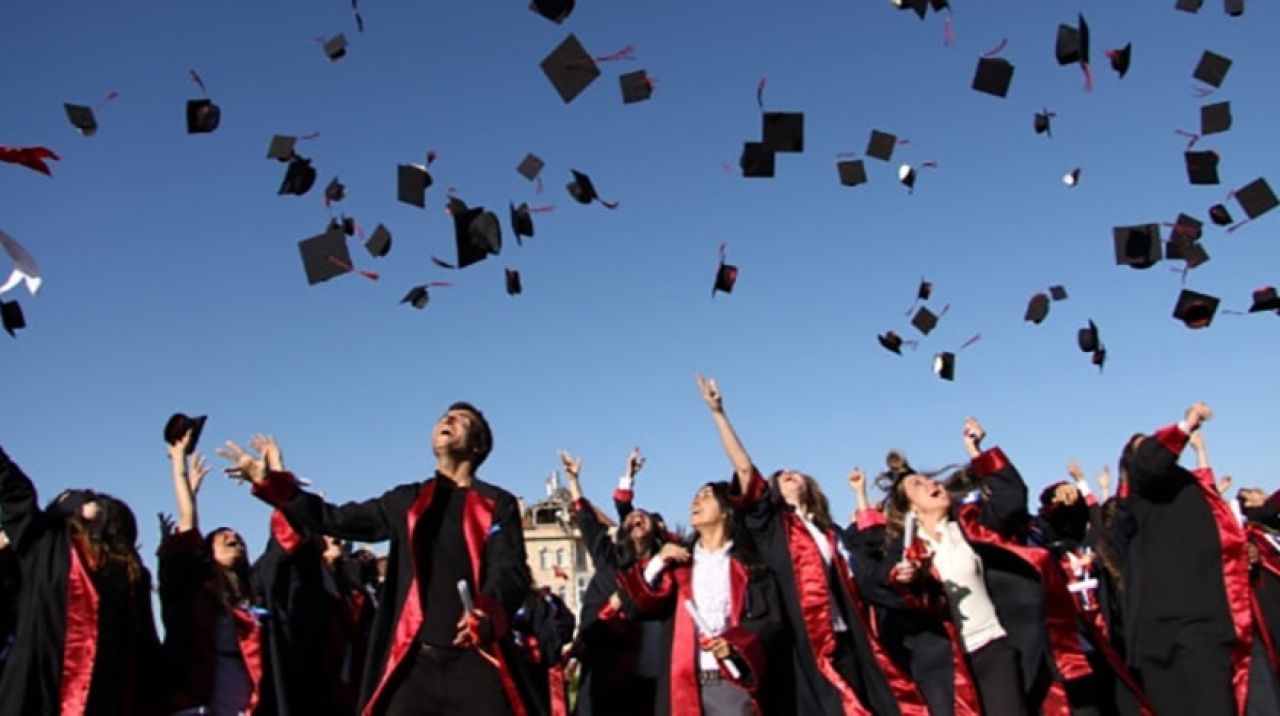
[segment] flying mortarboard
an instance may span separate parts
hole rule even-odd
[[[1255,290],[1252,294],[1253,303],[1249,311],[1251,313],[1269,311],[1275,311],[1280,312],[1280,295],[1277,294],[1277,290],[1272,286],[1266,286]]]
[[[1090,319],[1087,327],[1079,329],[1077,336],[1078,347],[1083,352],[1092,353],[1092,362],[1102,370],[1106,357],[1106,351],[1101,341],[1097,325]]]
[[[97,132],[98,126],[93,109],[87,106],[64,103],[64,107],[69,121],[78,131],[81,135],[87,137],[92,136]]]
[[[346,195],[346,188],[339,180],[339,178],[335,176],[326,187],[324,191],[324,196],[325,204],[336,203],[342,201]]]
[[[1215,151],[1207,150],[1203,151],[1185,151],[1185,162],[1189,180],[1192,185],[1216,185],[1220,183],[1218,171],[1219,156]]]
[[[1078,25],[1074,27],[1064,24],[1059,24],[1055,46],[1055,54],[1058,64],[1062,66],[1079,63],[1084,73],[1086,90],[1092,87],[1092,79],[1089,55],[1089,28],[1082,14],[1078,14]]]
[[[331,61],[336,61],[342,58],[346,55],[347,41],[344,34],[341,33],[323,42],[323,48],[326,55]]]
[[[1064,286],[1059,285],[1049,286],[1049,292],[1051,299],[1056,302],[1068,299],[1068,294]]]
[[[869,157],[885,161],[889,161],[897,144],[897,137],[892,134],[878,130],[872,130],[865,153]]]
[[[527,203],[523,203],[517,206],[509,202],[511,224],[513,233],[518,245],[521,244],[521,237],[534,237],[534,228],[531,211]]]
[[[529,181],[534,181],[539,175],[545,164],[541,158],[529,152],[517,167],[517,172]]]
[[[904,164],[899,167],[898,174],[899,182],[909,189],[913,191],[916,178],[916,173],[913,167],[908,164]]]
[[[983,56],[979,59],[972,84],[972,89],[998,97],[1006,98],[1014,72],[1014,66],[1004,58]]]
[[[590,178],[585,174],[575,170],[571,170],[573,180],[565,186],[572,198],[579,203],[588,205],[597,200],[609,209],[616,209],[619,203],[602,200]]]
[[[804,114],[799,112],[765,112],[762,117],[762,143],[770,152],[795,153],[802,152],[804,147]]]
[[[1201,124],[1200,134],[1207,135],[1228,131],[1231,127],[1233,122],[1229,100],[1202,106],[1200,110]]]
[[[1210,257],[1200,242],[1175,234],[1166,242],[1165,249],[1166,257],[1170,260],[1180,260],[1185,261],[1187,269],[1193,269],[1207,262]]]
[[[15,336],[15,331],[26,327],[25,317],[18,301],[4,301],[0,300],[0,323],[2,323],[4,330],[11,336]]]
[[[651,97],[653,90],[653,83],[648,77],[644,69],[622,74],[619,79],[624,104],[631,104],[647,100]]]
[[[1072,188],[1078,185],[1082,170],[1078,167],[1063,175],[1063,182],[1067,187]]]
[[[422,284],[412,287],[401,300],[400,304],[409,304],[416,309],[423,309],[428,305],[429,299],[429,290],[431,287],[444,286],[449,286],[449,282],[435,281],[426,284]]]
[[[367,251],[375,258],[381,258],[386,256],[392,248],[392,234],[381,222],[375,229],[364,244]]]
[[[719,248],[719,262],[715,277],[711,296],[714,297],[717,292],[723,292],[727,294],[731,294],[736,283],[738,275],[738,270],[737,266],[725,263],[726,244],[721,244]]]
[[[565,104],[571,102],[602,74],[593,58],[574,35],[571,34],[540,63],[542,69]]]
[[[194,454],[208,416],[190,416],[180,413],[174,413],[166,422],[163,432],[164,438],[167,444],[174,445],[185,435],[190,431],[190,438],[184,451],[186,455]]]
[[[1203,3],[1203,0],[1176,0],[1175,8],[1177,10],[1194,14],[1200,9]]]
[[[1051,119],[1057,115],[1046,108],[1044,111],[1035,113],[1033,124],[1033,128],[1036,134],[1044,134],[1049,137],[1052,137],[1051,128]]]
[[[522,294],[522,287],[520,275],[518,270],[507,268],[505,271],[505,283],[507,294],[511,296]]]
[[[407,164],[399,164],[397,170],[397,197],[399,201],[421,208],[425,208],[425,191],[434,183],[426,165]]]
[[[353,271],[345,234],[340,227],[331,227],[323,233],[303,240],[298,244],[309,286],[320,283]]]
[[[1138,269],[1147,269],[1162,259],[1162,248],[1159,224],[1146,224],[1112,228],[1115,247],[1116,264]]]
[[[1193,78],[1218,89],[1224,80],[1232,64],[1232,60],[1206,49],[1193,72]]]
[[[1264,178],[1258,178],[1236,191],[1234,195],[1249,219],[1253,220],[1276,207],[1280,202]]]
[[[1120,78],[1124,78],[1128,71],[1131,63],[1132,43],[1128,43],[1122,48],[1105,51],[1110,63],[1112,69],[1116,71]]]
[[[208,98],[188,100],[186,107],[186,114],[187,130],[188,134],[211,133],[217,129],[220,123],[221,114],[220,107]]]
[[[573,12],[575,5],[575,0],[533,0],[529,6],[532,11],[545,18],[557,24],[561,24]]]
[[[340,218],[331,218],[328,227],[332,230],[340,230],[347,236],[353,236],[357,231],[357,226],[354,218],[344,216]]]
[[[913,326],[923,334],[928,335],[937,325],[939,320],[939,316],[931,311],[926,307],[921,306],[917,311],[911,322]]]
[[[867,177],[863,160],[859,159],[855,160],[844,160],[837,163],[838,174],[840,182],[843,186],[853,187],[866,183]]]
[[[458,258],[456,265],[433,257],[435,263],[443,267],[461,269],[481,261],[491,255],[498,255],[501,250],[501,226],[496,216],[482,207],[470,208],[458,198],[450,198],[449,210],[455,225],[455,240]]]
[[[1204,328],[1210,325],[1219,305],[1220,300],[1216,297],[1186,289],[1179,294],[1173,313],[1173,317],[1183,322],[1188,328],[1195,329]]]
[[[1220,203],[1211,206],[1208,212],[1210,219],[1215,225],[1222,226],[1226,226],[1233,223],[1233,218],[1226,206]]]
[[[739,162],[742,176],[750,178],[771,178],[775,176],[775,154],[759,142],[745,142]]]
[[[311,165],[310,159],[294,155],[293,159],[289,161],[285,176],[278,190],[278,195],[293,195],[302,196],[309,192],[316,179],[316,171]]]
[[[884,334],[877,335],[877,339],[880,345],[890,352],[901,355],[901,348],[904,343],[914,345],[915,341],[904,341],[895,331],[888,331]]]
[[[289,162],[295,155],[295,146],[298,138],[294,136],[282,135],[274,135],[269,145],[267,156],[270,159],[275,159],[282,162]]]
[[[1045,293],[1041,292],[1033,295],[1028,304],[1023,319],[1038,325],[1047,317],[1050,307],[1050,297]]]
[[[1203,222],[1191,216],[1181,212],[1171,227],[1174,238],[1180,238],[1194,242],[1199,240],[1203,234]]]
[[[1245,4],[1244,0],[1224,0],[1224,9],[1227,15],[1234,17],[1238,17],[1244,14]]]
[[[950,381],[954,380],[956,356],[951,352],[941,352],[935,355],[933,362],[933,372],[943,380]]]

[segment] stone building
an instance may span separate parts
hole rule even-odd
[[[559,475],[553,472],[546,482],[546,498],[529,505],[521,498],[520,503],[528,564],[536,585],[549,587],[576,613],[580,612],[581,599],[595,571],[581,535],[573,518],[568,490],[560,486]]]

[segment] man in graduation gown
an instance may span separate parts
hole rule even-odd
[[[530,590],[531,578],[527,565],[518,504],[513,495],[474,476],[492,448],[492,432],[480,411],[468,403],[454,403],[437,422],[431,436],[437,469],[428,479],[400,485],[369,501],[333,505],[316,495],[302,491],[288,472],[269,472],[262,461],[231,442],[219,453],[236,464],[232,472],[254,482],[254,494],[277,508],[298,528],[343,539],[370,542],[389,541],[388,568],[363,674],[359,707],[361,716],[412,714],[526,714],[512,678],[509,623]],[[464,609],[463,593],[473,599],[473,610]]]

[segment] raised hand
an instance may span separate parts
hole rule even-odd
[[[250,448],[262,454],[268,469],[275,472],[283,471],[284,467],[282,452],[280,446],[273,436],[259,433],[252,436],[250,440]]]
[[[976,457],[981,454],[981,442],[986,437],[986,432],[976,418],[968,417],[965,421],[963,430],[963,434],[966,450],[971,458]]]
[[[233,441],[228,440],[216,453],[233,464],[223,470],[228,476],[241,481],[248,480],[256,485],[263,483],[268,470],[264,459],[247,451]]]
[[[1098,477],[1102,499],[1106,499],[1110,496],[1111,476],[1109,465],[1104,465],[1101,472]]]
[[[625,477],[633,479],[638,474],[645,464],[645,459],[641,453],[640,449],[637,445],[629,454],[625,473]]]
[[[567,476],[571,480],[576,480],[580,477],[581,459],[571,456],[567,451],[561,450],[559,456]]]
[[[176,532],[176,522],[173,516],[159,511],[157,515],[161,540],[161,543]]]
[[[1225,496],[1228,492],[1232,484],[1232,476],[1225,476],[1217,480],[1217,489],[1220,496]]]
[[[667,542],[662,547],[657,555],[659,559],[666,561],[672,561],[682,563],[688,562],[691,558],[690,552],[685,548],[674,542]]]
[[[698,373],[696,378],[699,389],[703,399],[706,403],[713,413],[723,413],[723,404],[722,397],[715,380],[704,378],[702,374]]]
[[[1254,509],[1264,507],[1268,497],[1267,493],[1260,489],[1256,488],[1242,488],[1237,492],[1237,497],[1241,502],[1244,509]]]
[[[166,444],[167,449],[167,453],[171,460],[180,461],[185,461],[186,449],[191,437],[191,430],[187,430],[174,444]]]
[[[1206,422],[1212,418],[1213,413],[1209,406],[1203,401],[1198,401],[1188,408],[1184,416],[1184,419],[1193,433],[1201,427]]]
[[[210,467],[202,454],[195,454],[190,458],[186,475],[192,496],[197,494],[204,479],[210,471]]]
[[[847,477],[850,486],[855,492],[866,493],[866,483],[865,474],[860,467],[854,467],[849,473]]]
[[[1067,467],[1067,473],[1075,483],[1083,483],[1086,479],[1083,472],[1078,463],[1075,459],[1071,459]]]

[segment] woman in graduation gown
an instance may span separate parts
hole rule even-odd
[[[1158,713],[1164,716],[1183,714],[1243,714],[1246,707],[1251,638],[1247,551],[1243,530],[1227,503],[1220,498],[1211,470],[1189,471],[1176,463],[1191,437],[1213,414],[1207,405],[1198,402],[1187,410],[1181,421],[1148,435],[1138,434],[1127,440],[1120,459],[1121,479],[1127,481],[1132,508],[1138,527],[1127,553],[1129,574],[1126,642],[1131,661]]]
[[[1280,491],[1269,496],[1257,488],[1240,490],[1239,499],[1247,521],[1246,530],[1250,568],[1254,645],[1250,679],[1250,713],[1280,713]]]
[[[716,382],[699,378],[699,387],[715,421],[722,444],[735,470],[734,497],[750,534],[779,582],[782,605],[789,629],[791,648],[783,663],[790,663],[790,674],[773,673],[778,695],[790,692],[790,703],[774,705],[800,715],[847,714],[923,715],[928,711],[923,697],[874,636],[868,622],[869,612],[853,579],[841,532],[831,521],[827,498],[814,478],[791,470],[778,470],[766,481],[755,467],[728,420]]]
[[[155,672],[158,646],[150,603],[150,577],[137,554],[137,524],[131,511],[121,500],[88,491],[66,491],[43,511],[38,507],[36,488],[0,447],[0,517],[19,563],[21,577],[15,638],[0,684],[0,712],[3,716],[150,714],[157,713]]]
[[[980,449],[985,432],[972,417],[964,423],[964,441],[970,460],[965,472],[981,484],[976,499],[956,501],[943,484],[911,468],[901,453],[889,453],[884,557],[869,575],[860,568],[858,576],[866,581],[867,598],[886,608],[886,639],[900,638],[914,676],[934,714],[984,714],[1067,713],[1069,709],[1064,683],[1090,676],[1090,665],[1079,647],[1074,610],[1063,573],[1046,550],[1022,543],[1027,527],[1027,487],[1000,448]]]
[[[657,655],[662,626],[656,621],[637,618],[634,607],[618,583],[619,573],[634,569],[642,569],[666,541],[666,535],[649,512],[632,507],[634,479],[643,463],[638,451],[633,451],[614,497],[615,506],[621,521],[616,537],[610,537],[608,525],[591,502],[583,496],[580,480],[580,460],[561,453],[574,515],[595,570],[582,601],[578,634],[574,644],[574,654],[580,665],[580,676],[575,711],[580,716],[627,716],[653,713],[659,662]]]
[[[203,456],[186,454],[192,435],[190,431],[168,447],[177,508],[176,531],[166,536],[159,548],[160,599],[166,634],[164,645],[168,680],[173,692],[168,703],[173,714],[236,715],[275,712],[274,691],[263,695],[271,679],[263,670],[270,650],[264,644],[266,632],[259,598],[253,592],[245,539],[232,529],[222,526],[205,536],[200,533],[196,495],[209,469]]]
[[[769,712],[763,711],[761,697],[769,688],[765,659],[783,629],[776,581],[759,557],[732,504],[729,483],[707,483],[696,492],[691,504],[690,525],[694,533],[683,545],[669,541],[643,569],[631,569],[621,575],[621,582],[640,615],[662,619],[662,658],[654,714],[664,716],[751,716]]]

